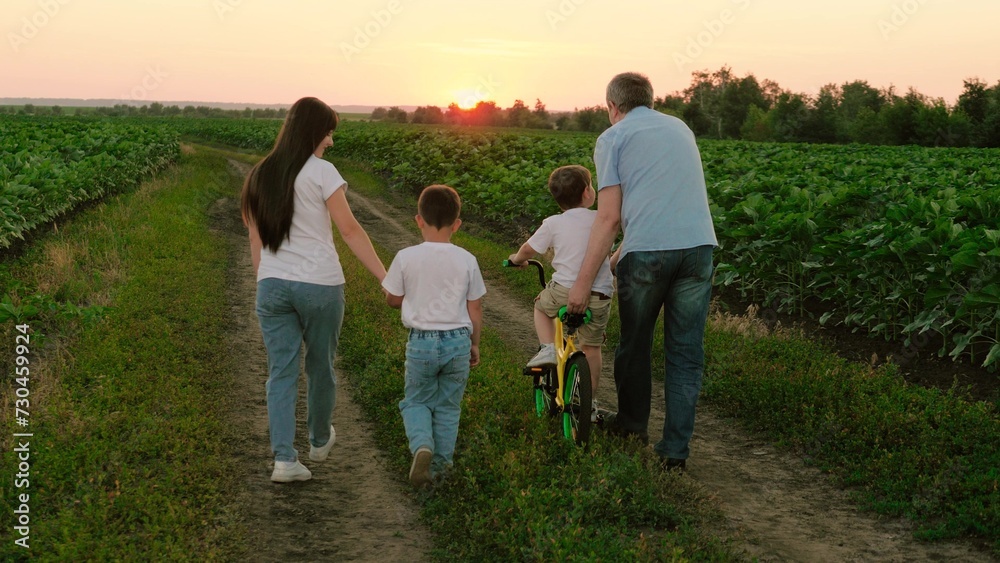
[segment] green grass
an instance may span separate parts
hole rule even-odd
[[[3,265],[0,280],[17,279],[23,293],[50,291],[84,306],[91,301],[105,301],[112,307],[98,323],[47,315],[29,321],[35,330],[48,332],[45,364],[33,363],[31,431],[31,557],[41,560],[148,560],[237,558],[245,531],[234,519],[229,500],[237,486],[229,442],[227,393],[234,383],[224,341],[226,245],[208,231],[207,206],[217,198],[236,190],[221,158],[198,154],[182,157],[181,163],[134,193],[114,198],[83,213],[31,247],[23,257]],[[27,554],[6,540],[0,547],[0,560],[21,559]],[[61,278],[52,280],[42,265],[61,264],[67,270]],[[14,456],[4,453],[2,474],[13,475]],[[12,522],[11,505],[4,502],[0,518]],[[3,498],[12,499],[11,480],[3,479]],[[4,382],[4,405],[8,404],[9,381]],[[69,264],[52,257],[74,254]]]

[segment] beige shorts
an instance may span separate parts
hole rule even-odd
[[[597,346],[603,345],[605,329],[608,323],[610,308],[612,300],[605,296],[592,295],[588,306],[592,314],[591,322],[580,327],[577,332],[580,345]],[[569,289],[554,282],[550,281],[546,287],[538,295],[535,300],[535,308],[551,318],[555,318],[560,308],[567,304]]]

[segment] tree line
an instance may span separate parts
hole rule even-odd
[[[903,94],[893,87],[877,88],[862,80],[823,86],[815,96],[788,91],[769,79],[759,80],[751,73],[739,78],[726,65],[713,73],[706,70],[694,72],[688,88],[654,99],[654,109],[683,119],[699,138],[751,140],[755,141],[900,145],[1000,147],[1000,81],[992,86],[978,78],[965,79],[962,93],[954,104],[923,95],[911,87]],[[528,128],[599,132],[611,126],[604,105],[575,109],[571,112],[550,112],[539,98],[531,108],[522,99],[503,109],[493,101],[479,101],[473,108],[460,108],[455,102],[443,109],[437,106],[420,106],[409,113],[397,106],[376,108],[369,117],[374,121],[405,123]],[[141,106],[118,104],[111,107],[81,108],[0,106],[0,114],[57,115],[221,117],[263,119],[284,119],[287,110],[270,108],[232,110],[202,106],[168,106],[155,102]]]
[[[654,109],[683,119],[699,138],[751,140],[755,141],[899,145],[1000,147],[1000,80],[993,87],[978,78],[967,79],[956,103],[949,105],[943,99],[928,97],[911,88],[902,94],[893,87],[877,88],[862,80],[823,86],[815,97],[790,91],[767,79],[759,81],[752,73],[738,78],[728,66],[718,70],[694,72],[688,88],[654,99]],[[403,123],[446,124],[470,126],[518,127],[600,132],[610,126],[605,106],[578,108],[571,112],[549,112],[539,99],[531,110],[521,99],[508,108],[500,108],[494,101],[479,101],[474,108],[464,109],[453,103],[444,110],[436,106],[422,106],[409,113],[399,107],[375,108],[371,120]]]
[[[690,86],[683,91],[655,99],[655,109],[683,118],[699,137],[761,141],[903,145],[1000,147],[1000,82],[991,87],[979,78],[965,79],[963,91],[954,105],[948,105],[942,98],[930,98],[910,88],[902,95],[893,87],[878,89],[861,80],[823,86],[815,96],[791,92],[768,80],[759,81],[751,74],[737,78],[727,66],[715,72],[695,72]]]
[[[378,107],[371,114],[371,120],[400,123],[443,124],[470,126],[510,127],[549,129],[554,128],[554,121],[541,100],[537,100],[533,108],[529,108],[522,100],[517,99],[510,108],[501,108],[493,101],[479,101],[473,108],[461,108],[457,103],[453,103],[443,110],[437,106],[421,106],[408,113],[397,106],[388,108]]]

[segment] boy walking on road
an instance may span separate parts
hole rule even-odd
[[[482,298],[487,291],[475,257],[467,251],[451,243],[450,239],[461,223],[459,216],[461,201],[454,189],[441,185],[433,185],[424,189],[419,198],[416,220],[425,242],[398,251],[382,283],[389,306],[401,309],[402,322],[410,331],[406,352],[404,398],[399,405],[413,458],[409,478],[414,487],[428,487],[452,466],[461,412],[461,403],[471,367],[479,364],[479,344],[482,319]]]

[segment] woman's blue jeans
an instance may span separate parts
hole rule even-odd
[[[271,447],[275,461],[297,461],[298,451],[293,447],[296,419],[297,385],[300,368],[300,351],[305,344],[305,370],[307,377],[307,423],[310,444],[319,447],[328,443],[336,394],[336,381],[333,364],[344,313],[344,285],[328,286],[270,278],[258,281],[256,310],[268,356],[269,377],[266,386]]]
[[[647,430],[651,400],[651,356],[654,330],[660,310],[664,309],[665,399],[665,416],[662,438],[653,448],[661,458],[685,459],[689,457],[689,443],[694,430],[695,411],[702,384],[704,360],[704,332],[711,294],[712,262],[712,245],[679,250],[630,252],[617,265],[619,308],[621,323],[621,339],[616,352],[614,372],[619,404],[617,423],[624,431],[643,433]]]
[[[436,472],[444,471],[452,465],[461,414],[461,403],[470,372],[471,344],[470,330],[466,328],[438,331],[411,330],[406,350],[404,398],[399,405],[411,453],[415,453],[418,448],[425,446],[433,450],[432,469]]]

